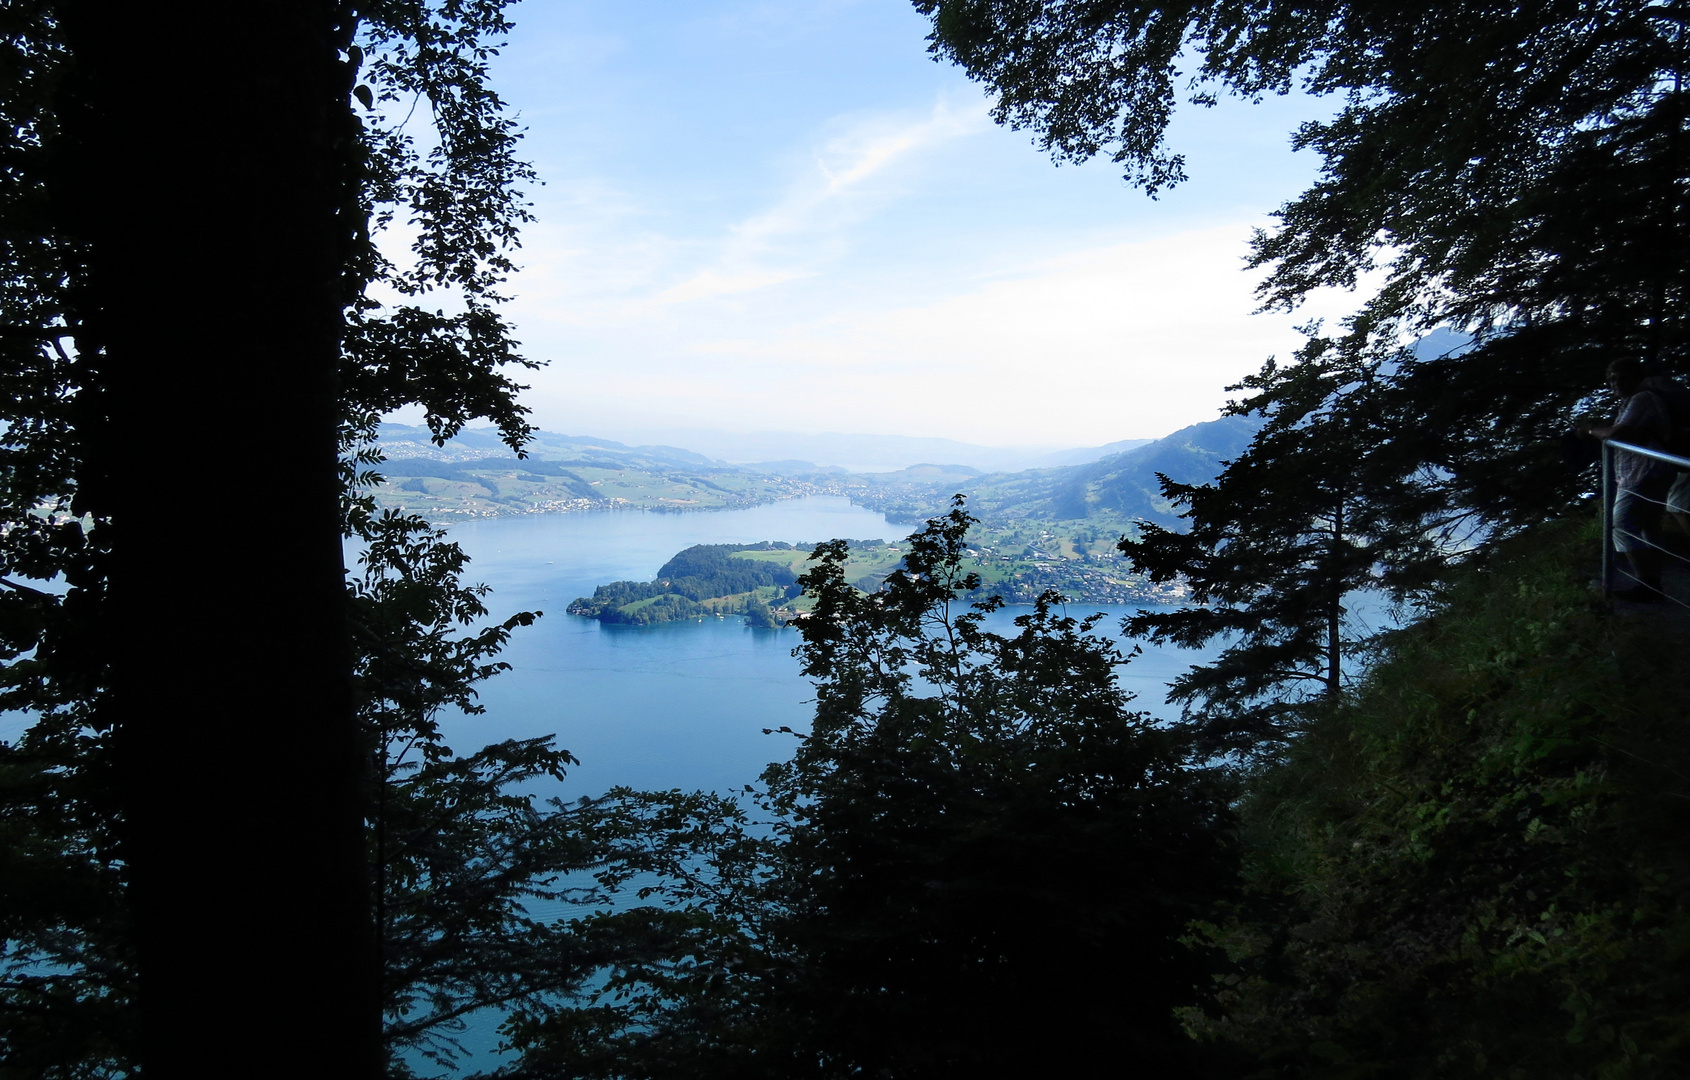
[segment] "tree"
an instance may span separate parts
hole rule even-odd
[[[368,917],[339,537],[336,388],[345,260],[353,242],[354,158],[334,144],[355,145],[348,67],[336,57],[353,30],[332,5],[255,5],[232,11],[67,5],[60,12],[69,57],[60,182],[52,186],[78,260],[64,334],[99,378],[77,387],[85,468],[73,506],[111,532],[105,631],[114,773],[123,812],[121,837],[138,970],[142,1062],[158,1077],[197,1074],[288,1038],[307,1059],[339,1059],[350,1074],[374,1075],[379,1066],[373,935]],[[237,543],[183,544],[181,510],[154,488],[151,463],[135,450],[150,443],[188,456],[193,443],[233,420],[287,434],[242,463],[270,478],[269,511],[285,524],[252,530]],[[231,491],[241,471],[229,461],[208,466],[202,482]],[[206,52],[198,43],[206,25],[250,46]],[[174,324],[185,294],[192,297],[195,325],[185,334]]]
[[[1204,773],[1183,767],[1180,738],[1128,709],[1115,672],[1126,659],[1086,621],[1056,613],[1060,597],[1048,592],[1008,637],[982,626],[998,600],[963,605],[981,581],[961,571],[970,519],[959,501],[909,540],[904,562],[878,593],[861,594],[845,581],[846,546],[820,547],[804,583],[817,601],[803,627],[805,672],[817,681],[817,717],[792,762],[768,774],[774,805],[795,822],[782,885],[798,917],[783,932],[804,959],[799,999],[824,1053],[881,1075],[1023,1074],[1043,1070],[1080,1075],[1112,1074],[1125,1059],[1150,1072],[1179,1072],[1193,1065],[1188,1047],[1168,1021],[1172,1006],[1192,998],[1200,963],[1176,939],[1225,886],[1222,793]],[[1058,986],[1091,986],[1083,999],[1029,991]]]
[[[1384,282],[1335,333],[1315,329],[1288,369],[1267,368],[1233,409],[1277,418],[1239,466],[1239,479],[1191,501],[1195,530],[1217,544],[1256,544],[1248,522],[1265,514],[1303,523],[1324,512],[1295,469],[1262,472],[1265,456],[1291,451],[1351,485],[1350,511],[1388,587],[1410,594],[1488,548],[1484,543],[1581,507],[1593,476],[1563,465],[1556,437],[1592,398],[1605,362],[1616,355],[1641,355],[1668,372],[1686,371],[1687,198],[1685,12],[1682,3],[1555,2],[1415,6],[1353,3],[1176,6],[1066,0],[917,0],[933,21],[932,51],[954,59],[998,93],[998,119],[1036,130],[1045,149],[1074,161],[1108,151],[1151,194],[1183,178],[1183,163],[1164,138],[1180,92],[1205,105],[1225,92],[1252,98],[1298,86],[1335,100],[1335,116],[1302,124],[1292,142],[1322,155],[1320,179],[1277,212],[1278,226],[1255,236],[1251,264],[1269,269],[1259,294],[1265,306],[1292,309],[1315,288],[1352,286],[1376,269]],[[1236,602],[1270,628],[1277,615],[1255,604],[1294,593],[1302,562],[1256,564],[1259,592]],[[1404,347],[1442,326],[1460,331],[1447,349]],[[1266,489],[1241,482],[1251,469]]]
[[[769,767],[761,804],[773,831],[754,829],[739,806],[704,796],[623,796],[601,807],[598,828],[630,849],[609,883],[638,871],[649,895],[666,896],[667,909],[621,912],[590,930],[644,946],[625,950],[597,1010],[523,1014],[512,1026],[528,1067],[547,1075],[911,1076],[1115,1075],[1126,1061],[1158,1076],[1195,1070],[1195,1049],[1173,1024],[1173,1007],[1197,1000],[1204,964],[1177,940],[1225,889],[1230,870],[1225,793],[1211,773],[1185,766],[1181,736],[1130,710],[1115,673],[1126,658],[1047,595],[1004,636],[984,628],[1001,601],[968,602],[980,579],[962,571],[969,518],[959,503],[910,538],[904,563],[876,593],[861,593],[847,582],[848,542],[820,544],[803,582],[816,605],[798,621],[805,672],[816,681],[816,717],[792,759]]]
[[[449,1067],[462,1051],[455,1036],[470,1011],[570,995],[602,959],[561,924],[536,921],[524,907],[531,900],[591,901],[594,891],[558,885],[560,877],[602,865],[601,846],[565,807],[545,808],[523,790],[545,776],[560,777],[573,759],[544,740],[510,740],[461,757],[444,745],[436,717],[443,707],[479,714],[475,686],[507,667],[494,659],[511,632],[539,616],[527,611],[486,626],[485,588],[461,583],[468,557],[421,518],[390,512],[377,514],[368,495],[351,488],[347,532],[362,547],[361,572],[351,580],[355,702],[362,746],[374,781],[365,797],[382,985],[383,1039],[390,1075],[408,1075],[407,1050]],[[118,816],[98,796],[103,771],[97,738],[66,739],[62,725],[38,722],[16,744],[0,746],[0,852],[6,859],[3,937],[7,947],[0,1025],[0,1060],[16,1075],[112,1075],[132,1068],[136,1054],[135,973],[120,864],[105,857]]]
[[[365,755],[355,719],[342,531],[341,438],[370,431],[375,412],[417,400],[442,438],[473,415],[491,415],[516,447],[527,431],[502,365],[522,362],[495,307],[516,225],[527,215],[515,187],[528,173],[512,155],[516,131],[484,81],[493,38],[507,29],[500,3],[299,4],[115,6],[76,1],[11,4],[5,14],[7,149],[4,180],[5,404],[5,702],[39,718],[8,756],[8,806],[33,874],[58,838],[57,875],[7,927],[7,969],[7,1054],[32,1052],[46,1075],[129,1058],[136,1036],[148,1074],[295,1071],[292,1057],[253,1051],[286,1045],[304,1060],[371,1075],[380,1068],[377,954],[364,843]],[[159,490],[153,456],[200,462],[204,490],[232,494],[255,469],[270,482],[265,508],[238,533],[192,542],[189,494]],[[455,316],[406,305],[384,313],[366,294],[377,281],[411,298],[443,288],[461,302]],[[418,231],[408,264],[391,263],[372,240],[400,207]],[[438,142],[421,156],[396,107],[426,99]],[[67,1056],[49,1057],[28,1024],[58,1039]],[[139,970],[140,1018],[129,1007],[127,970]],[[240,456],[213,448],[249,428]],[[60,577],[64,591],[26,584]]]
[[[560,883],[572,872],[587,872],[600,864],[599,845],[567,807],[544,808],[528,790],[543,777],[561,779],[574,758],[545,739],[511,740],[460,757],[444,744],[437,718],[442,707],[478,715],[475,686],[508,667],[495,658],[514,629],[531,624],[539,613],[520,612],[500,622],[486,624],[485,587],[463,584],[467,555],[421,518],[392,512],[374,513],[371,499],[355,499],[348,532],[363,543],[362,572],[351,582],[357,712],[373,779],[367,818],[389,1076],[411,1075],[401,1055],[410,1050],[439,1065],[453,1066],[463,1049],[455,1037],[469,1012],[566,999],[602,960],[560,921],[549,924],[529,914],[531,901],[589,901],[595,890]]]
[[[1338,707],[1317,718],[1280,761],[1255,775],[1240,805],[1246,884],[1241,904],[1203,934],[1224,945],[1236,965],[1219,988],[1219,1008],[1186,1014],[1194,1033],[1248,1048],[1259,1064],[1251,1075],[1396,1078],[1596,1076],[1663,1078],[1683,1073],[1690,967],[1684,963],[1690,871],[1682,838],[1690,820],[1685,784],[1690,744],[1682,719],[1690,703],[1683,643],[1658,624],[1606,611],[1588,589],[1589,528],[1564,521],[1503,544],[1488,566],[1456,574],[1426,618],[1387,637],[1372,665]]]
[[[1169,696],[1197,718],[1201,743],[1207,752],[1274,753],[1316,713],[1338,701],[1357,640],[1346,609],[1355,591],[1377,585],[1375,543],[1385,528],[1354,467],[1378,429],[1352,422],[1355,400],[1343,411],[1330,410],[1332,372],[1308,361],[1283,372],[1272,365],[1251,383],[1280,402],[1248,447],[1212,484],[1180,484],[1161,476],[1163,492],[1192,523],[1184,532],[1140,521],[1137,535],[1118,544],[1136,571],[1158,582],[1181,580],[1189,585],[1191,604],[1173,609],[1144,609],[1125,623],[1128,635],[1195,649],[1219,638],[1227,643],[1214,663],[1196,665],[1172,682]]]

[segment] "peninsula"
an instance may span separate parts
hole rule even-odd
[[[650,582],[618,581],[598,586],[591,597],[576,598],[566,610],[573,614],[611,623],[639,625],[711,617],[744,616],[749,626],[782,626],[809,606],[797,581],[815,545],[766,541],[755,544],[694,545],[671,558]],[[1049,589],[1079,603],[1178,603],[1186,597],[1180,585],[1156,585],[1128,573],[1108,534],[1076,530],[1055,531],[1030,527],[980,530],[980,540],[968,550],[962,567],[981,576],[983,594],[1000,596],[1009,603],[1030,603]],[[876,540],[851,540],[847,579],[860,590],[873,592],[902,561],[905,543]]]

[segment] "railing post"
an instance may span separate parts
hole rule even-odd
[[[1614,563],[1613,525],[1614,481],[1613,450],[1607,439],[1601,442],[1601,579],[1604,598],[1612,596]]]

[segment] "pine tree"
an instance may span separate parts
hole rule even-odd
[[[1215,662],[1193,666],[1170,685],[1170,700],[1183,702],[1207,752],[1273,753],[1317,711],[1339,700],[1357,641],[1347,608],[1357,590],[1377,586],[1375,546],[1384,529],[1365,496],[1366,482],[1353,467],[1379,429],[1354,423],[1352,412],[1329,409],[1330,389],[1342,372],[1306,361],[1284,370],[1271,366],[1248,384],[1274,404],[1262,409],[1270,417],[1245,451],[1212,484],[1179,484],[1162,477],[1163,492],[1192,524],[1183,532],[1140,521],[1137,537],[1123,538],[1119,546],[1137,571],[1157,582],[1184,581],[1193,603],[1173,609],[1144,609],[1125,623],[1129,636],[1198,649],[1219,638],[1226,643]]]

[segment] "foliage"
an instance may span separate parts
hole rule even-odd
[[[1227,564],[1250,578],[1235,597],[1209,590],[1233,612],[1163,627],[1175,641],[1244,626],[1266,644],[1290,646],[1328,616],[1318,599],[1353,581],[1341,567],[1308,580],[1308,558],[1288,557],[1287,544],[1317,544],[1332,499],[1292,465],[1301,459],[1347,489],[1346,517],[1395,592],[1416,592],[1487,548],[1474,540],[1504,537],[1570,511],[1592,491],[1592,473],[1564,466],[1556,438],[1591,400],[1609,358],[1639,355],[1669,372],[1690,372],[1686,349],[1690,156],[1684,153],[1690,43],[1679,3],[1596,0],[1404,6],[1358,3],[1165,5],[1124,0],[916,0],[933,21],[932,51],[955,59],[996,93],[999,120],[1032,129],[1058,158],[1079,160],[1107,151],[1151,194],[1183,178],[1183,163],[1165,139],[1180,94],[1203,106],[1225,92],[1248,98],[1300,88],[1329,102],[1332,114],[1300,125],[1291,142],[1321,155],[1321,175],[1254,239],[1252,265],[1268,270],[1258,293],[1265,306],[1292,310],[1316,288],[1380,284],[1335,331],[1315,325],[1291,365],[1266,367],[1229,411],[1271,418],[1257,444],[1215,491],[1188,491],[1195,531],[1206,539],[1141,550],[1156,568],[1186,556],[1210,579]],[[1295,688],[1276,684],[1277,661],[1268,654],[1248,672],[1194,674],[1184,689],[1217,697],[1223,714],[1243,698],[1297,699]],[[1443,326],[1459,332],[1441,348],[1403,346]],[[1309,649],[1292,648],[1286,678],[1302,681]],[[1307,627],[1284,625],[1285,603],[1305,608]]]
[[[36,724],[13,742],[0,744],[0,1075],[23,1077],[100,1077],[118,1074],[137,1036],[133,1006],[134,955],[128,936],[128,916],[121,901],[122,865],[118,858],[105,748],[94,736],[77,733],[62,712]]]
[[[770,876],[778,858],[778,833],[750,817],[739,800],[713,793],[641,792],[618,788],[580,813],[580,828],[606,856],[596,880],[614,900],[619,894],[658,904],[618,902],[572,925],[573,932],[603,959],[603,966],[578,1000],[523,1004],[507,1020],[503,1030],[521,1058],[509,1071],[516,1076],[642,1078],[805,1076],[815,1071],[794,1058],[790,1030],[795,1022],[779,991],[791,977],[793,962],[767,942],[765,928],[778,913],[769,896]]]
[[[749,591],[758,587],[772,585],[786,587],[797,579],[786,566],[731,557],[735,551],[769,550],[772,546],[766,543],[758,545],[696,545],[680,552],[659,569],[655,582],[674,592],[695,600]]]
[[[123,825],[110,774],[110,718],[102,709],[108,675],[101,623],[111,554],[109,457],[139,450],[101,442],[102,357],[86,326],[86,255],[71,241],[51,184],[65,167],[62,134],[65,77],[76,65],[60,34],[60,4],[10,3],[0,15],[0,61],[6,166],[0,173],[0,306],[6,314],[0,345],[0,605],[0,708],[32,717],[22,736],[0,747],[0,862],[5,868],[0,924],[0,1070],[10,1077],[126,1074],[134,1048],[133,965],[123,894],[127,871],[116,846]],[[488,60],[505,30],[504,0],[441,3],[401,0],[360,6],[356,43],[346,50],[347,106],[364,105],[365,121],[349,120],[347,243],[338,294],[348,314],[341,373],[348,526],[371,550],[367,576],[354,587],[365,720],[382,733],[375,746],[432,738],[432,711],[445,703],[467,704],[510,624],[452,641],[444,627],[479,616],[475,593],[456,584],[463,556],[415,520],[373,517],[351,492],[378,459],[367,447],[379,411],[421,403],[433,433],[444,439],[474,416],[491,417],[515,450],[528,431],[505,368],[525,365],[496,309],[517,227],[528,215],[519,188],[532,174],[513,154],[518,130],[485,80]],[[441,836],[445,850],[396,851],[396,898],[431,895],[437,907],[410,918],[400,939],[413,950],[456,920],[470,923],[468,958],[488,959],[514,934],[511,896],[484,894],[447,913],[451,890],[430,892],[437,880],[464,883],[519,841],[537,850],[552,840],[498,793],[502,781],[559,769],[565,757],[542,746],[512,744],[458,761],[438,752],[414,773],[383,772],[392,801],[420,821],[428,798],[447,799],[463,829]],[[395,1038],[414,1041],[435,1028],[442,1004],[489,996],[498,971],[476,986],[438,966],[408,971],[389,987],[397,1003],[428,982],[435,1012]],[[409,304],[387,312],[370,295],[376,285],[413,300],[434,292],[461,310],[450,316]],[[384,258],[376,237],[400,218],[417,231],[407,264]],[[420,152],[412,120],[420,104],[431,129]],[[535,861],[519,862],[506,874],[541,873]],[[513,875],[499,888],[525,888]]]
[[[547,1076],[956,1076],[1029,1072],[1101,1075],[1128,1059],[1171,1075],[1193,1067],[1193,1049],[1172,1024],[1172,1007],[1195,1000],[1201,966],[1175,939],[1227,886],[1226,801],[1214,775],[1185,767],[1180,736],[1129,710],[1115,673],[1126,658],[1047,597],[1005,637],[983,626],[1000,601],[967,602],[980,582],[962,569],[969,518],[959,505],[909,539],[905,561],[878,592],[862,593],[847,580],[848,544],[820,544],[803,582],[816,606],[799,620],[805,673],[816,681],[816,719],[791,760],[770,766],[757,805],[770,819],[756,827],[734,803],[705,796],[629,796],[602,806],[599,827],[625,847],[626,869],[647,872],[640,897],[663,896],[664,908],[624,910],[583,929],[648,944],[619,963],[593,1010],[522,1013],[510,1028],[527,1064]]]
[[[1213,662],[1194,666],[1171,683],[1170,700],[1181,701],[1199,726],[1206,751],[1272,753],[1342,691],[1345,659],[1355,650],[1346,607],[1355,591],[1376,586],[1377,540],[1382,530],[1378,503],[1366,498],[1366,480],[1355,468],[1374,432],[1349,423],[1346,412],[1330,409],[1331,375],[1312,362],[1281,371],[1271,364],[1257,382],[1272,382],[1282,401],[1246,448],[1212,483],[1182,484],[1162,476],[1163,492],[1191,523],[1184,532],[1141,521],[1138,537],[1124,537],[1118,545],[1136,570],[1156,582],[1184,581],[1190,588],[1191,606],[1143,610],[1125,622],[1128,635],[1193,648],[1219,638],[1227,643]]]
[[[686,548],[663,565],[652,582],[619,581],[596,587],[592,597],[575,599],[569,607],[570,612],[612,623],[646,624],[698,616],[709,612],[700,601],[744,594],[765,586],[787,587],[794,584],[797,578],[786,565],[733,557],[737,552],[790,549],[790,545],[765,542],[758,544],[734,544],[696,545]]]
[[[520,356],[498,309],[520,226],[531,219],[521,186],[533,180],[533,169],[516,156],[519,127],[487,80],[488,63],[512,25],[504,14],[509,0],[384,0],[360,7],[357,43],[349,52],[349,64],[362,80],[352,91],[366,109],[361,131],[364,181],[359,190],[360,219],[370,223],[347,266],[352,285],[341,375],[343,397],[358,411],[378,415],[411,403],[422,405],[436,441],[452,437],[473,416],[491,417],[514,450],[532,431],[514,394],[521,389],[502,369],[533,364]],[[448,289],[461,309],[455,315],[405,302],[389,312],[370,295],[376,284],[412,301]],[[401,217],[414,232],[406,266],[389,261],[374,240]],[[420,105],[427,109],[426,153],[411,125]]]
[[[420,518],[369,513],[368,497],[353,497],[348,529],[363,548],[362,571],[351,583],[358,713],[371,755],[370,845],[381,937],[386,1038],[394,1075],[409,1075],[400,1054],[412,1051],[449,1066],[461,1050],[454,1037],[467,1012],[567,994],[596,966],[577,939],[526,914],[532,900],[586,900],[580,890],[557,885],[560,876],[595,865],[595,850],[564,808],[543,809],[520,789],[545,776],[560,778],[573,759],[545,739],[498,743],[463,758],[443,744],[437,720],[442,707],[479,714],[474,686],[507,666],[494,659],[512,631],[538,617],[528,611],[486,626],[485,587],[462,585],[466,555]],[[0,747],[0,825],[6,873],[0,876],[6,955],[6,1068],[18,1076],[125,1075],[133,1038],[133,974],[113,831],[115,811],[101,789],[105,755],[99,738],[68,733],[57,713],[31,726],[17,742]]]
[[[1238,965],[1221,986],[1219,1012],[1187,1014],[1195,1033],[1241,1045],[1258,1054],[1267,1075],[1319,1077],[1662,1077],[1680,1075],[1690,1042],[1688,966],[1690,870],[1684,851],[1690,748],[1682,723],[1690,704],[1681,638],[1665,624],[1614,616],[1590,595],[1584,582],[1591,530],[1561,524],[1509,543],[1490,570],[1468,572],[1443,594],[1433,616],[1391,637],[1360,687],[1293,744],[1284,762],[1253,778],[1243,812],[1249,897],[1236,914],[1207,933]]]
[[[1189,507],[1191,534],[1151,533],[1134,552],[1156,574],[1184,569],[1216,608],[1134,625],[1180,642],[1240,634],[1219,665],[1189,674],[1179,688],[1226,732],[1250,715],[1303,729],[1281,765],[1255,776],[1247,804],[1252,901],[1210,935],[1240,966],[1222,985],[1223,1010],[1187,1015],[1192,1030],[1254,1050],[1267,1076],[1675,1076],[1684,1061],[1683,664],[1663,630],[1614,621],[1586,594],[1572,549],[1596,542],[1541,527],[1590,494],[1591,475],[1565,467],[1554,438],[1591,399],[1607,360],[1637,356],[1672,374],[1686,372],[1686,32],[1679,3],[1171,5],[1065,0],[917,0],[934,19],[933,45],[996,90],[999,119],[1034,128],[1056,156],[1078,160],[1107,150],[1152,194],[1184,175],[1163,136],[1182,89],[1198,103],[1303,89],[1329,98],[1333,113],[1300,126],[1292,144],[1321,154],[1322,173],[1252,245],[1265,305],[1292,309],[1318,287],[1350,287],[1377,273],[1378,289],[1334,332],[1314,325],[1292,364],[1268,364],[1229,411],[1268,420],[1256,442],[1212,487],[1167,487]],[[1374,569],[1390,591],[1441,598],[1441,613],[1394,638],[1353,696],[1328,677],[1318,709],[1302,703],[1318,630]],[[1437,346],[1403,347],[1443,326],[1457,331]],[[1353,550],[1340,549],[1335,510],[1342,504]]]
[[[744,606],[744,612],[746,620],[746,625],[756,628],[775,628],[781,625],[766,600],[757,594],[752,594],[747,597]]]
[[[385,1031],[392,1075],[409,1075],[400,1055],[410,1050],[437,1064],[451,1066],[462,1050],[455,1038],[468,1012],[568,993],[590,969],[573,937],[528,915],[528,902],[578,899],[579,891],[557,884],[562,875],[592,865],[592,856],[563,809],[544,810],[524,789],[547,777],[560,779],[574,759],[544,739],[506,741],[460,757],[443,743],[437,719],[442,707],[478,715],[474,686],[508,666],[494,659],[514,629],[531,624],[539,613],[524,612],[486,625],[485,588],[461,583],[468,556],[423,520],[390,513],[352,515],[355,538],[363,543],[362,572],[352,583],[359,720],[368,740],[373,780],[369,843],[382,963]],[[368,511],[365,495],[354,505]]]

